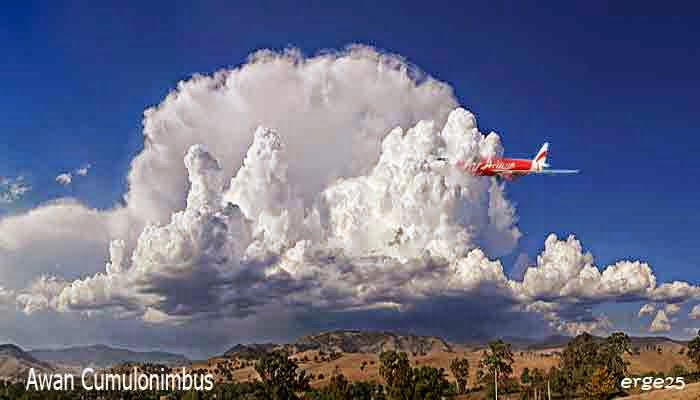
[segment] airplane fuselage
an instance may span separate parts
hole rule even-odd
[[[498,158],[496,159],[486,160],[476,163],[472,168],[472,174],[479,176],[495,176],[504,174],[504,171],[510,171],[522,173],[533,170],[533,164],[532,160],[522,159]]]
[[[535,170],[535,167],[532,160],[522,159],[500,158],[495,158],[493,159],[485,160],[469,165],[462,162],[457,166],[475,176],[499,176],[508,175],[509,170],[518,175],[523,175]]]

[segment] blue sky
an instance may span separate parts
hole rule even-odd
[[[142,148],[141,121],[144,108],[159,103],[180,79],[245,62],[247,55],[259,48],[297,47],[309,55],[328,48],[341,48],[350,43],[364,43],[401,55],[434,77],[451,85],[462,105],[476,113],[482,131],[497,130],[510,156],[531,156],[544,141],[551,141],[550,162],[556,168],[581,168],[581,175],[562,177],[530,177],[508,186],[509,195],[517,202],[523,238],[519,250],[505,260],[512,263],[519,252],[537,255],[548,232],[577,235],[601,266],[622,258],[648,260],[660,280],[684,279],[697,284],[698,229],[700,225],[696,130],[700,61],[697,24],[699,9],[648,2],[552,2],[536,6],[518,2],[385,2],[301,3],[253,2],[244,5],[231,2],[116,2],[106,5],[86,2],[29,2],[6,5],[0,19],[0,176],[24,175],[34,189],[19,207],[26,209],[53,198],[71,194],[94,207],[107,208],[121,200],[130,160]],[[87,162],[93,164],[89,175],[66,190],[53,182],[57,173],[74,169]]]

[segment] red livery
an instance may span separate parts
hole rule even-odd
[[[504,179],[511,180],[523,176],[533,174],[571,174],[578,173],[580,170],[558,170],[548,169],[547,159],[549,143],[545,143],[538,152],[533,159],[492,158],[469,164],[463,160],[458,160],[456,164],[457,167],[475,176],[493,176]]]

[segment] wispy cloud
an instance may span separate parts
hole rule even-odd
[[[16,178],[0,177],[0,204],[8,205],[19,201],[27,193],[31,190],[31,185],[28,184],[23,176],[19,176]]]

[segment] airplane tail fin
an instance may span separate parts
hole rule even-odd
[[[533,166],[540,170],[549,166],[546,161],[547,161],[547,157],[549,148],[549,143],[545,142],[537,153],[533,160]]]

